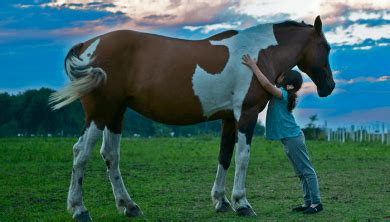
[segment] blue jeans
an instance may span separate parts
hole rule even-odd
[[[303,191],[304,204],[307,205],[313,204],[317,204],[321,203],[318,181],[316,173],[314,169],[311,164],[306,148],[304,135],[303,134],[297,137],[285,138],[281,140],[284,145],[284,149],[287,156],[293,166],[294,170],[296,174],[300,179],[301,186]]]

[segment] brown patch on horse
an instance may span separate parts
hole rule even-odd
[[[222,45],[213,45],[209,42],[212,41],[219,41],[230,38],[239,33],[235,30],[229,30],[212,36],[204,40],[208,43],[200,50],[200,54],[198,63],[200,67],[204,69],[207,72],[211,74],[217,74],[222,72],[229,58],[229,52],[227,47]],[[219,56],[206,56],[204,55],[221,55]],[[215,53],[217,54],[212,54]]]
[[[221,131],[221,137],[220,150],[218,158],[219,162],[223,167],[226,171],[228,169],[230,165],[235,143],[236,143],[237,135],[237,124],[236,119],[232,118],[230,119],[224,119],[222,122]]]
[[[226,65],[229,58],[229,52],[227,47],[222,45],[212,45],[209,41],[205,41],[205,42],[199,45],[197,59],[196,61],[199,66],[207,72],[211,74],[217,74],[222,72]],[[211,56],[213,55],[220,55],[218,56]]]

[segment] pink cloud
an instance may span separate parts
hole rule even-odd
[[[361,82],[369,82],[373,83],[378,82],[382,82],[390,80],[390,76],[385,75],[376,78],[372,77],[359,77],[351,79],[335,79],[335,82],[338,83],[351,84]]]
[[[352,110],[351,112],[330,118],[329,117],[329,122],[331,122],[334,124],[340,123],[361,124],[368,123],[376,121],[380,121],[390,123],[390,107],[381,107],[377,108],[364,110]]]
[[[137,1],[130,2],[121,0],[96,0],[95,2],[102,4],[108,4],[108,7],[96,7],[96,5],[91,5],[89,0],[54,0],[54,1],[40,5],[43,7],[64,8],[79,10],[91,10],[106,11],[114,13],[122,13],[133,20],[132,24],[136,24],[140,26],[151,26],[156,27],[178,25],[206,23],[207,22],[213,22],[216,17],[222,12],[224,12],[237,3],[234,1],[226,1],[222,0],[210,1],[205,0],[193,1],[189,0],[173,1],[164,0],[160,1],[151,0]]]
[[[317,89],[316,85],[312,82],[304,82],[302,85],[301,89],[298,91],[298,95],[300,96],[308,94],[317,93]]]

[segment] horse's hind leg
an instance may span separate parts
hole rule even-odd
[[[101,155],[107,166],[107,170],[112,187],[118,209],[123,210],[124,214],[130,217],[141,216],[142,212],[138,206],[130,197],[124,185],[120,171],[119,167],[120,151],[120,144],[121,134],[117,134],[112,132],[106,127],[103,133],[103,143],[100,151]]]
[[[230,165],[231,160],[237,133],[236,126],[236,121],[233,119],[229,120],[223,120],[222,124],[221,143],[220,145],[219,162],[217,170],[216,178],[212,189],[211,194],[213,201],[216,205],[216,212],[225,212],[232,211],[231,205],[226,196],[225,189],[225,183],[227,171]]]
[[[97,141],[102,135],[102,131],[97,128],[93,121],[90,125],[86,130],[83,135],[79,138],[78,142],[74,145],[73,150],[73,167],[70,186],[69,188],[67,204],[70,212],[74,212],[73,218],[78,221],[92,221],[85,206],[84,205],[82,195],[82,185],[86,164],[90,156],[92,148],[94,147]]]

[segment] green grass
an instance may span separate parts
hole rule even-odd
[[[377,221],[390,220],[390,147],[377,144],[357,144],[349,143],[343,144],[320,142],[307,142],[308,149],[319,178],[321,192],[325,210],[317,215],[306,216],[298,213],[291,213],[289,208],[301,203],[301,193],[298,178],[294,176],[292,168],[283,151],[281,143],[267,141],[256,137],[252,145],[247,181],[247,197],[257,214],[257,218],[239,218],[232,212],[224,214],[214,213],[214,207],[211,201],[210,192],[215,176],[219,143],[219,138],[199,137],[190,138],[123,139],[121,151],[121,169],[125,184],[132,198],[139,204],[145,215],[135,221],[235,221],[240,220],[259,221]],[[0,139],[0,221],[69,221],[71,217],[66,211],[66,200],[72,166],[72,147],[77,139],[45,138],[16,138],[14,139]],[[129,221],[126,217],[118,213],[115,207],[114,199],[105,169],[105,165],[99,154],[99,147],[97,146],[88,165],[84,182],[84,201],[94,221]],[[227,191],[230,196],[233,181],[234,159],[227,178]]]

